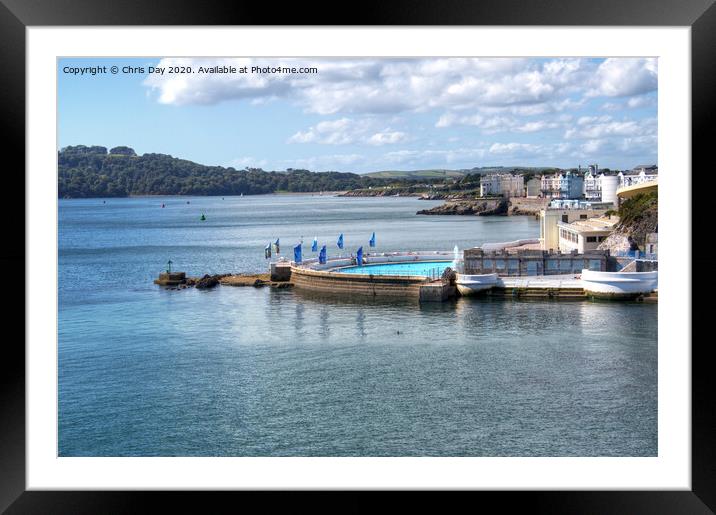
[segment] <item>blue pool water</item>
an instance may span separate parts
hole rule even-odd
[[[342,273],[355,274],[390,275],[415,276],[422,276],[435,277],[440,276],[445,269],[451,265],[451,261],[432,261],[426,262],[390,263],[347,267],[334,270]]]

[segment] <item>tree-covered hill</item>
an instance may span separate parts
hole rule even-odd
[[[128,147],[115,147],[108,151],[105,146],[68,146],[58,151],[58,194],[59,198],[124,197],[134,195],[215,195],[264,194],[282,191],[291,192],[338,191],[395,184],[395,179],[372,178],[351,173],[328,172],[316,173],[305,170],[290,169],[284,172],[269,172],[258,169],[239,170],[215,166],[205,166],[189,161],[162,154],[149,153],[138,156],[134,150]]]

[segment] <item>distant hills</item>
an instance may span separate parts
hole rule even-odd
[[[289,169],[285,171],[266,171],[255,168],[237,170],[231,167],[207,166],[165,154],[151,153],[139,155],[130,147],[121,146],[108,149],[102,146],[67,146],[58,152],[58,194],[59,198],[124,197],[138,195],[245,195],[285,192],[343,191],[385,187],[409,187],[429,183],[440,183],[446,180],[474,183],[467,176],[497,172],[511,172],[533,174],[559,169],[553,168],[506,167],[484,167],[457,170],[431,169],[406,171],[388,170],[362,174],[339,172],[313,172],[303,169]]]
[[[361,175],[375,178],[396,179],[424,179],[459,178],[472,174],[509,173],[507,172],[520,173],[531,173],[536,174],[560,170],[559,168],[541,167],[513,167],[498,166],[494,167],[478,167],[470,169],[460,169],[456,170],[440,169],[412,170],[408,171],[391,170],[372,172]]]
[[[239,170],[216,166],[207,166],[163,154],[146,153],[140,156],[130,147],[116,147],[109,150],[104,146],[68,146],[58,152],[58,197],[63,198],[120,197],[144,195],[218,195],[263,194],[279,192],[302,192],[341,191],[390,185],[395,183],[395,179],[381,179],[350,173],[329,172],[315,173],[305,170],[292,169],[280,172],[269,172],[258,169]]]

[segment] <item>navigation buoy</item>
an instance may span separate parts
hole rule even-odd
[[[200,218],[201,222],[202,221],[206,220],[206,218],[204,214],[202,214]]]

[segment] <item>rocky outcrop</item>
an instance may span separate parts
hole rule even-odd
[[[418,211],[417,214],[432,215],[461,215],[490,216],[497,215],[504,216],[508,214],[508,204],[507,200],[501,199],[491,199],[487,200],[469,200],[449,201],[444,204],[428,209]]]
[[[611,255],[617,255],[618,252],[630,250],[630,243],[628,240],[629,234],[616,230],[615,230],[598,246],[598,250],[609,250]]]
[[[620,219],[614,230],[598,247],[601,251],[608,249],[612,255],[619,251],[627,251],[637,247],[644,251],[647,235],[658,232],[658,197],[656,193],[651,193],[634,197],[625,201],[619,209]]]
[[[219,281],[228,275],[224,274],[210,275],[206,274],[202,277],[197,279],[190,279],[186,284],[191,285],[198,289],[208,289],[216,287],[221,282]]]
[[[405,196],[420,196],[424,194],[425,188],[403,187],[405,188],[385,188],[363,189],[356,189],[340,193],[336,196],[343,197],[382,197]]]

